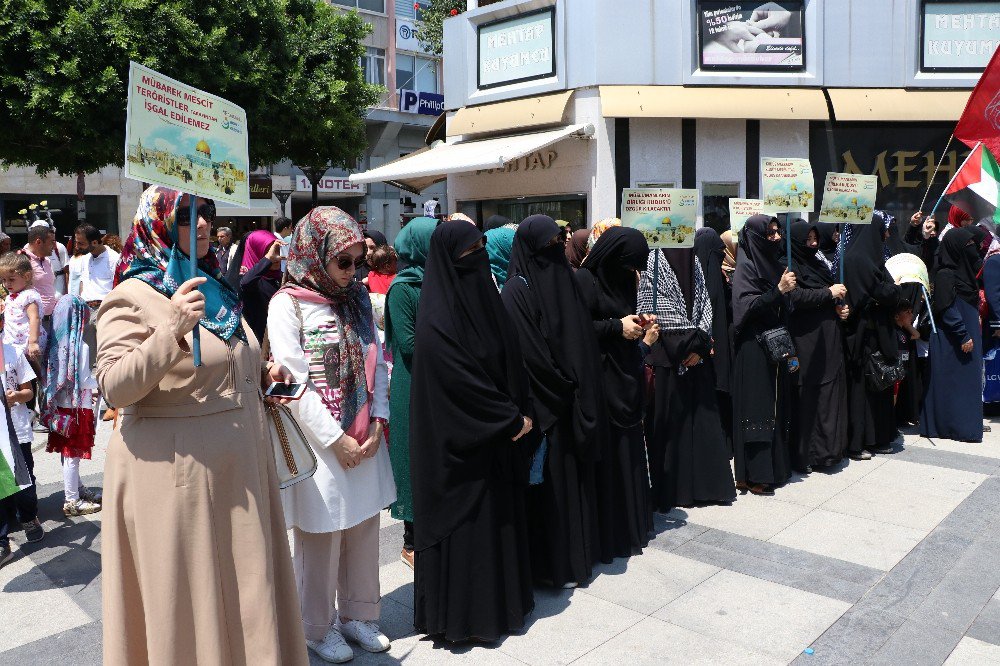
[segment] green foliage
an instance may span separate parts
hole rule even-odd
[[[364,51],[361,41],[372,29],[355,13],[336,13],[326,3],[307,0],[0,0],[0,157],[0,164],[34,166],[39,173],[55,171],[63,175],[91,172],[124,162],[125,122],[129,60],[133,60],[179,80],[237,103],[247,111],[251,163],[268,164],[287,158],[298,164],[352,166],[365,148],[364,113],[380,98],[381,88],[364,83],[359,60]]]
[[[430,6],[422,9],[422,22],[419,27],[417,36],[423,48],[439,57],[443,55],[443,23],[449,17],[463,12],[467,6],[465,0],[431,0]]]

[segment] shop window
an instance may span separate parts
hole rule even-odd
[[[740,197],[740,183],[734,182],[727,183],[702,183],[702,206],[703,226],[712,228],[721,233],[730,229],[729,199]]]
[[[925,0],[922,7],[921,26],[921,70],[932,72],[982,72],[1000,44],[1000,5],[994,1],[933,1]]]
[[[385,0],[330,0],[333,4],[384,14],[386,10],[385,7]]]
[[[385,58],[385,49],[370,47],[366,47],[366,53],[361,60],[361,66],[365,82],[371,84],[385,86],[385,71],[386,67]]]
[[[412,90],[420,92],[438,93],[437,60],[435,59],[403,54],[398,54],[396,60],[397,88]]]
[[[569,195],[567,196],[530,197],[514,199],[495,200],[476,202],[459,202],[458,209],[463,211],[473,206],[478,208],[480,222],[495,214],[504,216],[518,223],[531,215],[540,214],[548,215],[556,220],[566,220],[574,231],[588,227],[587,206],[587,198],[583,195]]]
[[[423,19],[423,11],[427,9],[430,5],[430,0],[395,0],[396,16],[399,18],[415,20],[419,21]]]

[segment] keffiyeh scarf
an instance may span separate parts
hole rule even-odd
[[[660,328],[667,330],[680,330],[697,328],[710,335],[712,331],[713,312],[700,261],[694,260],[695,285],[691,319],[687,316],[686,303],[676,275],[667,260],[661,256],[657,266],[656,258],[660,251],[652,251],[648,256],[646,269],[642,274],[639,285],[637,312],[655,314]]]

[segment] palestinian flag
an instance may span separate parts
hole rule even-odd
[[[992,154],[983,144],[979,142],[960,168],[945,191],[944,196],[950,203],[964,210],[977,222],[987,219],[1000,224],[1000,167]]]

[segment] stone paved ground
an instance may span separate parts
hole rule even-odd
[[[402,526],[384,515],[380,553],[384,629],[394,643],[385,655],[359,655],[355,663],[395,663],[564,664],[718,663],[735,664],[999,664],[1000,652],[1000,420],[982,445],[922,440],[909,434],[896,454],[844,465],[834,473],[793,480],[773,498],[743,496],[732,506],[681,510],[657,518],[657,536],[643,554],[602,567],[588,586],[572,591],[539,590],[527,630],[491,646],[444,647],[414,634],[412,627],[412,574],[398,559]],[[65,520],[61,514],[61,476],[56,455],[37,453],[41,512],[48,534],[42,543],[21,547],[21,533],[14,534],[18,558],[0,572],[0,664],[100,664],[100,516]],[[86,482],[98,487],[108,427],[102,426],[95,460],[82,464]]]

